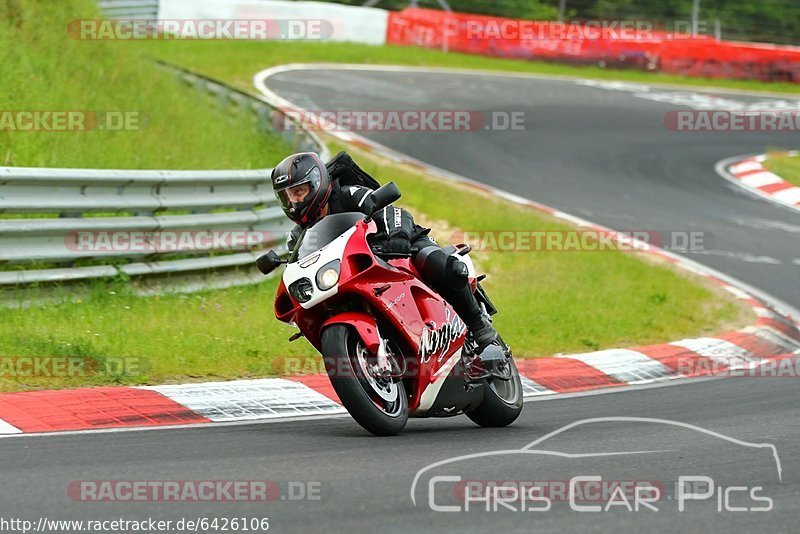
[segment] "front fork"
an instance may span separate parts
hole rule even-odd
[[[354,327],[370,354],[375,354],[377,366],[375,377],[383,376],[387,377],[393,375],[393,370],[391,361],[387,347],[386,341],[380,332],[374,317],[366,313],[353,311],[340,314],[330,318],[322,324],[323,329],[334,324],[342,324]]]
[[[378,329],[379,345],[376,356],[377,364],[377,371],[380,376],[390,376],[392,372],[392,366],[388,354],[386,346],[386,342],[383,336],[381,336]]]

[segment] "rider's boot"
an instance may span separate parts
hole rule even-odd
[[[467,285],[460,289],[449,288],[441,295],[452,305],[456,312],[465,322],[475,346],[473,351],[464,354],[465,373],[469,382],[478,381],[491,375],[493,362],[501,358],[505,360],[504,353],[497,342],[498,335],[492,323],[482,310],[470,288]]]

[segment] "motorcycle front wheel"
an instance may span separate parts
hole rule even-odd
[[[377,364],[375,355],[369,353],[364,343],[353,328],[342,324],[335,324],[322,331],[322,353],[328,375],[334,389],[348,412],[358,424],[371,433],[378,436],[397,435],[405,426],[409,415],[408,398],[402,381],[377,375],[374,370]]]

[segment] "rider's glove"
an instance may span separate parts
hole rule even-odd
[[[390,238],[386,244],[384,250],[386,253],[400,255],[410,255],[411,249],[410,241],[408,237],[401,235],[395,235]]]

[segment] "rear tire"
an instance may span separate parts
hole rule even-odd
[[[495,378],[483,379],[484,396],[483,401],[475,408],[465,414],[473,421],[481,427],[506,427],[515,421],[521,413],[523,402],[523,393],[521,379],[513,358],[509,358],[509,362],[512,378],[506,381]]]
[[[402,380],[389,383],[387,379],[377,379],[365,376],[363,359],[367,352],[363,342],[352,327],[336,323],[322,331],[322,353],[326,368],[333,387],[346,409],[357,423],[373,434],[379,436],[395,435],[402,431],[408,419],[408,399]]]

